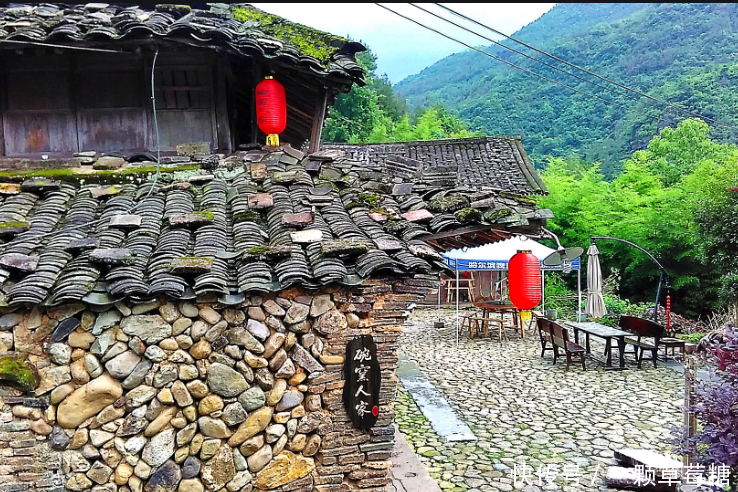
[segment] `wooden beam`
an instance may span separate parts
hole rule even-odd
[[[433,239],[454,238],[481,232],[490,232],[494,233],[502,238],[510,237],[510,232],[504,230],[496,229],[494,228],[500,226],[490,225],[479,225],[475,226],[469,226],[451,230],[444,232],[418,237],[419,240],[427,241]]]
[[[219,59],[216,64],[215,69],[215,79],[212,87],[214,95],[213,113],[217,136],[215,143],[221,151],[230,154],[233,150],[228,112],[226,81],[223,59]]]
[[[7,91],[5,86],[6,82],[5,67],[5,61],[4,57],[0,57],[0,71],[5,75],[2,77],[0,77],[0,156],[6,156],[5,146],[4,127],[3,123],[5,117],[4,113],[5,103],[5,98]]]
[[[260,133],[257,122],[255,100],[255,93],[254,93],[256,85],[261,81],[262,70],[261,69],[261,64],[255,63],[253,65],[252,80],[249,108],[250,106],[251,134],[251,143],[257,143],[259,139]]]
[[[322,130],[323,122],[325,114],[327,101],[327,91],[323,91],[322,96],[315,104],[315,112],[309,145],[309,153],[317,152],[319,148]]]

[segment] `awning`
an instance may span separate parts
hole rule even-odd
[[[503,271],[508,269],[508,261],[520,250],[530,250],[541,262],[547,257],[556,251],[536,241],[520,235],[516,235],[508,239],[473,248],[452,250],[441,254],[449,267],[454,270],[465,271]],[[546,266],[541,263],[541,270],[546,271],[580,270],[580,258],[576,258],[567,265]]]

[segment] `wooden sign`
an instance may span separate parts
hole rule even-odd
[[[367,430],[375,425],[379,412],[379,397],[381,381],[381,374],[376,352],[376,346],[371,335],[363,335],[348,343],[345,364],[345,378],[346,382],[343,395],[346,408],[355,428]]]

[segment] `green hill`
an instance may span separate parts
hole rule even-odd
[[[469,129],[492,135],[519,135],[538,166],[543,164],[545,155],[564,156],[577,155],[588,161],[600,161],[604,172],[611,177],[620,172],[622,160],[636,150],[642,149],[661,128],[674,125],[689,116],[664,106],[650,107],[644,98],[631,94],[637,101],[621,96],[622,92],[601,89],[494,46],[488,52],[588,93],[616,101],[620,107],[545,81],[472,51],[452,55],[397,84],[395,88],[413,107],[440,104],[449,108],[469,124]],[[734,4],[560,4],[518,32],[514,36],[564,59],[653,96],[677,104],[721,122],[738,127],[738,6]],[[713,139],[738,142],[738,132],[711,123]],[[510,41],[503,43],[540,58],[544,57]],[[578,75],[603,83],[576,71]]]

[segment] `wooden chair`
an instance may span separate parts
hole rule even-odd
[[[503,339],[507,340],[507,336],[502,319],[487,317],[472,316],[468,318],[469,326],[469,337],[472,339],[474,334],[480,334],[482,331],[484,337],[489,337],[489,326],[491,322],[498,326],[498,336],[501,342]]]
[[[666,336],[666,331],[663,326],[651,320],[632,316],[621,316],[619,320],[619,326],[624,330],[634,334],[636,338],[626,337],[625,340],[626,344],[633,346],[639,370],[642,365],[643,354],[645,350],[651,351],[652,355],[651,359],[655,368],[657,365],[657,356],[661,339]],[[651,341],[645,339],[653,339],[653,344]]]
[[[543,317],[538,317],[536,321],[542,348],[541,353],[541,357],[544,357],[546,350],[554,351],[554,347],[549,325],[550,325],[551,321]]]
[[[569,341],[568,335],[568,331],[556,322],[551,321],[549,324],[550,332],[554,349],[554,365],[558,358],[558,350],[562,349],[565,354],[567,362],[566,369],[568,371],[573,357],[579,357],[582,365],[583,370],[586,370],[585,361],[585,349],[577,344]]]
[[[468,300],[468,302],[474,302],[475,298],[474,283],[474,278],[473,273],[469,272],[469,279],[461,276],[459,278],[458,296],[465,292]],[[457,291],[456,286],[456,277],[450,278],[445,282],[446,286],[446,303],[449,304],[454,299],[454,293]]]

